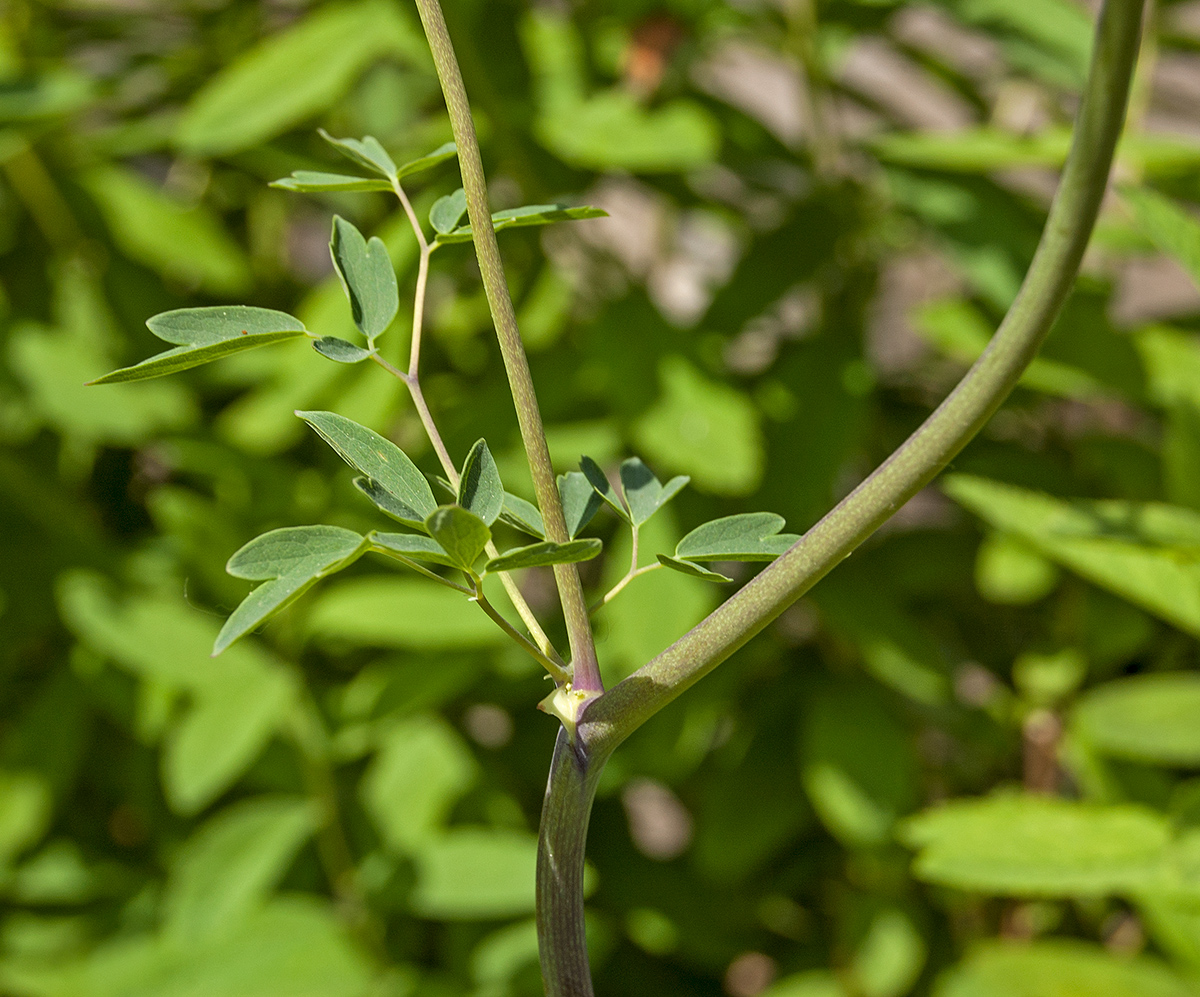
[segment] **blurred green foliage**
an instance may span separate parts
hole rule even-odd
[[[328,408],[382,433],[436,473],[404,387],[369,365],[331,364],[299,341],[269,346],[156,382],[85,387],[82,383],[153,352],[145,319],[171,308],[241,303],[289,311],[320,336],[357,335],[326,246],[335,211],[387,245],[404,303],[412,293],[417,246],[384,192],[282,191],[268,181],[343,168],[315,131],[374,136],[402,163],[451,138],[416,15],[402,0],[308,3],[297,0],[7,0],[0,25],[0,988],[18,997],[455,997],[538,995],[532,885],[538,811],[557,723],[532,709],[547,690],[536,667],[459,595],[365,559],[214,660],[212,641],[251,585],[223,570],[232,552],[268,529],[322,522],[361,532],[380,524],[339,461],[291,413]],[[1076,292],[1023,385],[952,470],[759,639],[638,732],[608,764],[591,828],[589,910],[598,993],[797,997],[1058,997],[1069,994],[1151,997],[1200,993],[1200,560],[1200,185],[1200,7],[1167,1],[1155,6],[1116,178]],[[801,533],[916,426],[984,346],[1030,261],[1090,48],[1090,12],[1075,1],[582,0],[569,4],[458,0],[445,4],[476,111],[496,209],[580,199],[611,217],[500,235],[557,463],[567,472],[585,452],[609,469],[636,451],[661,479],[689,474],[693,484],[645,526],[644,550],[670,552],[698,523],[768,508]],[[516,426],[470,247],[447,245],[432,261],[425,390],[456,460],[485,432],[507,489],[531,497]],[[637,580],[596,618],[606,679],[626,675],[704,616],[720,591],[695,577],[663,570]],[[598,513],[607,554],[582,569],[597,594],[624,575],[629,545],[614,514]],[[447,165],[412,181],[420,217],[459,184]],[[407,355],[404,305],[380,350],[395,364]],[[545,567],[523,578],[528,600],[549,619]],[[714,567],[743,581],[755,566],[718,561]]]

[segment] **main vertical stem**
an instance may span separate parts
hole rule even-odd
[[[592,804],[604,759],[590,758],[565,730],[561,728],[556,744],[541,818],[537,864],[537,923],[539,938],[539,952],[545,990],[548,997],[593,997],[587,953],[583,899],[585,862],[584,855]]]
[[[548,540],[565,543],[569,538],[537,400],[491,220],[481,156],[463,80],[438,0],[415,0],[431,49],[451,120],[479,266],[495,326]],[[573,689],[586,693],[603,692],[586,600],[576,567],[572,564],[553,567],[568,631],[573,669]]]

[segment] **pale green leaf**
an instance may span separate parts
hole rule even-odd
[[[910,918],[899,909],[889,908],[881,911],[873,918],[867,933],[853,959],[851,971],[858,992],[867,997],[899,997],[910,992],[916,983],[924,966],[927,952],[926,942]]]
[[[442,236],[455,230],[467,209],[466,195],[464,189],[460,187],[452,193],[444,196],[435,201],[429,213],[429,221],[434,230]]]
[[[437,541],[460,569],[470,571],[491,537],[490,529],[478,516],[459,506],[446,505],[440,507],[426,519],[425,526],[430,535]]]
[[[458,504],[475,515],[490,527],[500,515],[505,503],[505,492],[495,461],[485,441],[481,438],[472,447],[463,463],[457,498]]]
[[[590,457],[584,456],[580,458],[580,469],[587,481],[603,501],[607,504],[625,521],[630,521],[629,515],[616,490],[612,485],[602,468]],[[576,488],[575,484],[567,475],[569,487]]]
[[[320,128],[319,133],[323,139],[349,159],[365,169],[389,180],[397,175],[397,168],[392,158],[374,136],[366,136],[362,139],[344,138],[337,138]],[[390,189],[390,183],[383,188]]]
[[[371,351],[364,349],[338,337],[326,336],[313,341],[314,350],[329,359],[339,363],[354,364],[370,358]]]
[[[367,542],[357,533],[334,526],[308,526],[277,529],[255,538],[232,555],[227,565],[228,572],[236,577],[266,582],[253,590],[229,617],[216,640],[213,653],[217,654],[279,610],[293,601],[320,579],[347,566],[366,550]]]
[[[164,932],[192,945],[222,931],[237,930],[242,919],[264,901],[292,862],[300,848],[316,828],[317,820],[311,804],[299,797],[257,796],[230,806],[209,820],[190,838],[173,861],[164,897]]]
[[[708,581],[720,583],[731,583],[733,579],[719,572],[706,568],[699,564],[671,557],[660,553],[656,555],[658,562],[678,572]]]
[[[52,815],[52,799],[49,787],[42,778],[32,773],[0,771],[0,869],[7,867],[21,852],[38,841],[48,829]]]
[[[1170,839],[1170,826],[1164,817],[1145,808],[1131,805],[1104,805],[1033,796],[997,796],[980,799],[961,799],[933,808],[905,822],[901,838],[918,852],[913,873],[922,880],[971,891],[1001,895],[1081,897],[1133,892],[1156,884]]]
[[[448,567],[458,567],[456,563],[434,539],[423,535],[407,533],[383,533],[374,531],[367,536],[374,548],[399,554],[409,559],[437,564]]]
[[[452,807],[477,779],[478,768],[470,751],[459,736],[441,718],[431,715],[419,715],[390,723],[383,731],[378,752],[359,785],[363,804],[388,846],[403,854],[414,854],[442,833]]]
[[[368,65],[381,56],[393,52],[412,64],[427,64],[428,58],[419,29],[399,7],[379,0],[324,5],[286,30],[263,40],[210,80],[189,103],[178,126],[176,140],[189,154],[222,155],[247,149],[284,132],[333,105]]]
[[[307,615],[308,632],[321,643],[334,647],[383,647],[436,651],[493,647],[508,640],[489,618],[459,593],[445,587],[430,584],[427,580],[378,576],[351,579],[335,583],[317,597]]]
[[[675,558],[697,561],[733,560],[738,561],[769,561],[783,553],[799,539],[798,535],[778,533],[785,524],[784,518],[773,513],[744,513],[713,520],[694,529],[680,540],[675,551]]]
[[[643,462],[636,456],[622,462],[619,471],[622,494],[634,525],[641,525],[685,487],[691,479],[686,476],[678,476],[672,479],[664,486]]]
[[[601,494],[594,488],[586,474],[575,470],[558,476],[557,483],[563,509],[568,535],[573,538],[586,527],[604,502]]]
[[[530,567],[581,562],[592,559],[599,555],[603,545],[599,539],[590,538],[575,540],[560,544],[547,541],[507,551],[486,563],[485,570],[491,572],[511,571]]]
[[[426,155],[405,163],[399,167],[398,176],[403,178],[409,175],[429,169],[457,155],[457,149],[454,142],[448,142]]]
[[[383,510],[407,525],[424,530],[424,521],[437,507],[429,483],[403,451],[393,443],[375,432],[335,413],[318,411],[299,411],[295,414],[307,422],[346,462],[366,476],[379,489],[394,501],[394,507]],[[360,489],[375,501],[372,493],[359,484]]]
[[[1085,693],[1076,704],[1073,713],[1074,726],[1091,746],[1105,754],[1140,762],[1173,766],[1200,767],[1200,675],[1191,671],[1133,676],[1104,684]]]
[[[333,222],[330,249],[334,264],[350,302],[353,320],[370,342],[387,329],[399,309],[398,287],[395,273],[385,245],[377,236],[367,241],[353,224],[335,215]]]
[[[386,180],[315,171],[295,171],[288,177],[273,181],[269,186],[294,192],[312,193],[317,192],[362,192],[391,191],[391,184]]]
[[[457,829],[429,843],[416,857],[417,883],[413,896],[413,908],[423,917],[441,920],[492,920],[530,913],[534,910],[534,889],[537,843],[533,835],[507,830]]]
[[[935,992],[936,997],[1102,997],[1195,997],[1196,989],[1156,958],[1109,952],[1096,945],[1068,939],[1048,939],[1033,942],[1005,943],[990,942],[974,949],[967,958],[942,974]]]
[[[517,529],[539,538],[544,538],[544,524],[539,510],[533,503],[505,491],[503,506],[500,516],[501,521]],[[591,493],[590,484],[586,489]],[[561,491],[561,476],[559,482]]]
[[[992,533],[980,544],[975,563],[975,582],[980,595],[990,602],[1002,605],[1026,605],[1039,601],[1053,591],[1059,580],[1059,572],[1055,565],[1027,544],[1017,538],[1005,533]]]

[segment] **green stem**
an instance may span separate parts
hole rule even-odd
[[[596,779],[611,752],[640,725],[745,644],[848,555],[945,466],[983,426],[1011,391],[1047,334],[1071,288],[1101,204],[1124,114],[1140,29],[1142,0],[1106,0],[1099,18],[1091,68],[1078,115],[1072,147],[1041,240],[1020,291],[989,346],[952,393],[902,446],[786,553],[675,644],[585,708],[573,741],[560,732],[543,810],[538,871],[538,924],[546,997],[592,997],[584,940],[582,880],[585,836]]]
[[[480,580],[475,578],[473,598],[484,612],[515,642],[545,668],[557,684],[562,685],[570,681],[571,676],[562,663],[549,657],[533,642],[521,635],[485,597]]]
[[[462,77],[438,0],[415,0],[427,36],[451,120],[479,266],[507,374],[548,540],[565,543],[569,538],[530,371],[520,335],[491,219],[481,156]],[[554,571],[568,633],[573,667],[573,688],[589,693],[603,692],[586,600],[576,565],[555,565]]]

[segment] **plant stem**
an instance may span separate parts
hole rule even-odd
[[[473,597],[486,614],[507,634],[546,669],[557,684],[562,685],[570,681],[571,675],[562,662],[551,659],[534,643],[526,638],[513,628],[498,610],[485,598],[480,580],[475,580]]]
[[[847,556],[936,475],[974,437],[1009,394],[1042,343],[1072,287],[1104,195],[1115,146],[1121,132],[1130,80],[1138,49],[1142,0],[1106,0],[1099,17],[1090,72],[1076,122],[1072,145],[1039,245],[1017,296],[985,352],[933,414],[892,455],[789,550],[686,635],[590,706],[582,729],[593,749],[608,751],[660,709],[745,644]]]
[[[661,563],[657,562],[639,568],[639,527],[631,524],[632,542],[631,559],[630,566],[627,572],[603,597],[592,605],[589,611],[593,614],[620,594],[629,583],[639,576],[662,567]]]
[[[538,926],[546,997],[592,997],[583,933],[583,847],[596,778],[611,752],[636,728],[750,640],[842,560],[932,478],[968,443],[1007,397],[1048,332],[1072,286],[1100,206],[1124,116],[1130,80],[1138,48],[1142,0],[1105,0],[1099,19],[1088,80],[1078,114],[1072,146],[1039,246],[1017,297],[986,351],[945,401],[904,444],[793,547],[680,640],[625,680],[587,705],[571,742],[560,731],[542,816],[538,871]]]
[[[548,540],[565,543],[569,538],[532,379],[519,331],[491,220],[481,156],[462,77],[438,0],[415,0],[431,50],[451,120],[479,266],[495,327]],[[595,694],[603,691],[588,610],[576,565],[553,566],[569,638],[573,669],[573,689]]]

